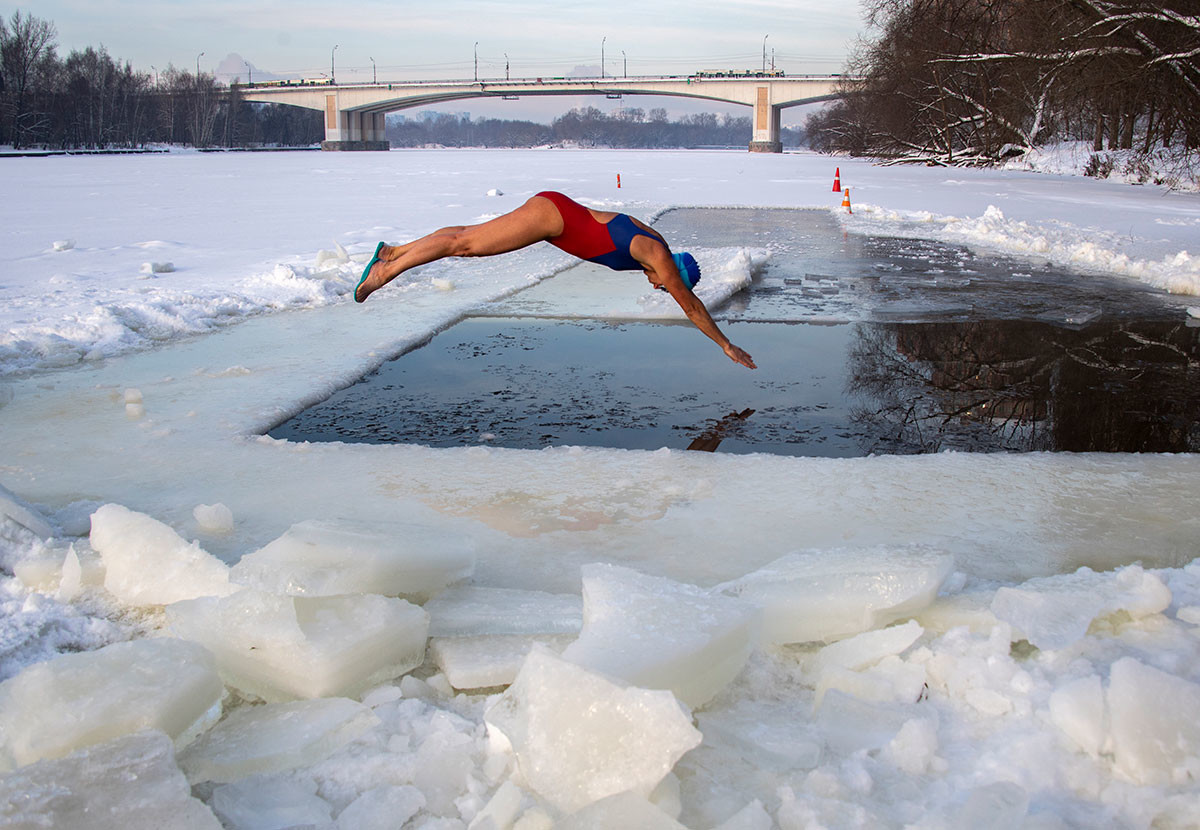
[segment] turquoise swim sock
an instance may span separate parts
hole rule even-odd
[[[385,243],[382,240],[377,246],[372,257],[364,269],[360,279],[354,290],[354,301],[360,303],[365,300],[359,300],[357,295],[358,289],[366,279],[373,265],[379,261],[379,253]]]

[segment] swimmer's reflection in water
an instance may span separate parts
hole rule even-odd
[[[741,423],[754,414],[755,410],[747,408],[740,412],[733,412],[727,415],[691,442],[687,448],[689,450],[708,452],[715,452],[718,447],[725,437]]]
[[[695,326],[718,345],[731,360],[750,369],[758,368],[749,354],[729,341],[692,290],[700,278],[700,268],[690,253],[673,254],[664,238],[649,226],[625,214],[589,209],[556,191],[542,191],[511,212],[477,225],[447,227],[414,241],[399,246],[378,245],[355,290],[353,299],[360,303],[406,270],[447,257],[471,257],[499,255],[546,241],[572,255],[620,271],[641,270],[655,287],[668,292]]]

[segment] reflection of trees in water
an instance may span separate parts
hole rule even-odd
[[[852,410],[852,419],[864,432],[864,452],[930,452],[942,449],[1032,451],[1194,452],[1200,449],[1200,329],[1157,323],[1096,325],[1077,331],[1029,321],[987,321],[963,323],[857,325],[849,359],[849,393],[861,401]]]

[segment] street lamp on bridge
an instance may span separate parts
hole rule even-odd
[[[601,78],[605,78],[605,69],[604,48],[606,36],[602,38],[601,69]]]
[[[371,57],[369,59],[371,60],[373,69],[373,84],[377,84],[377,70],[375,58]]]
[[[203,51],[197,55],[196,62],[196,76],[198,80],[200,76],[200,69],[199,64],[200,58],[204,56],[207,53]]]
[[[763,58],[762,71],[765,75],[766,69],[766,42],[769,35],[764,35],[763,48]]]
[[[474,47],[474,80],[478,82],[478,42],[475,42]]]
[[[623,59],[623,77],[627,78],[627,60],[625,50],[621,50],[622,55]]]
[[[336,43],[331,52],[331,63],[330,82],[331,84],[336,83],[335,78],[335,72],[334,70],[335,66],[334,62],[335,58],[335,53],[338,46]]]

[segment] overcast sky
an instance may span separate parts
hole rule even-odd
[[[259,76],[316,77],[333,69],[339,81],[370,81],[374,70],[379,80],[473,78],[477,44],[479,78],[504,78],[506,59],[511,78],[577,74],[586,66],[598,73],[603,49],[606,74],[685,74],[704,69],[761,69],[765,42],[766,62],[790,74],[840,72],[852,42],[863,28],[857,0],[641,0],[487,2],[483,0],[370,0],[348,3],[301,0],[41,0],[6,8],[6,20],[16,8],[55,23],[60,57],[77,48],[105,46],[112,56],[146,72],[169,66],[212,73],[233,53]]]

